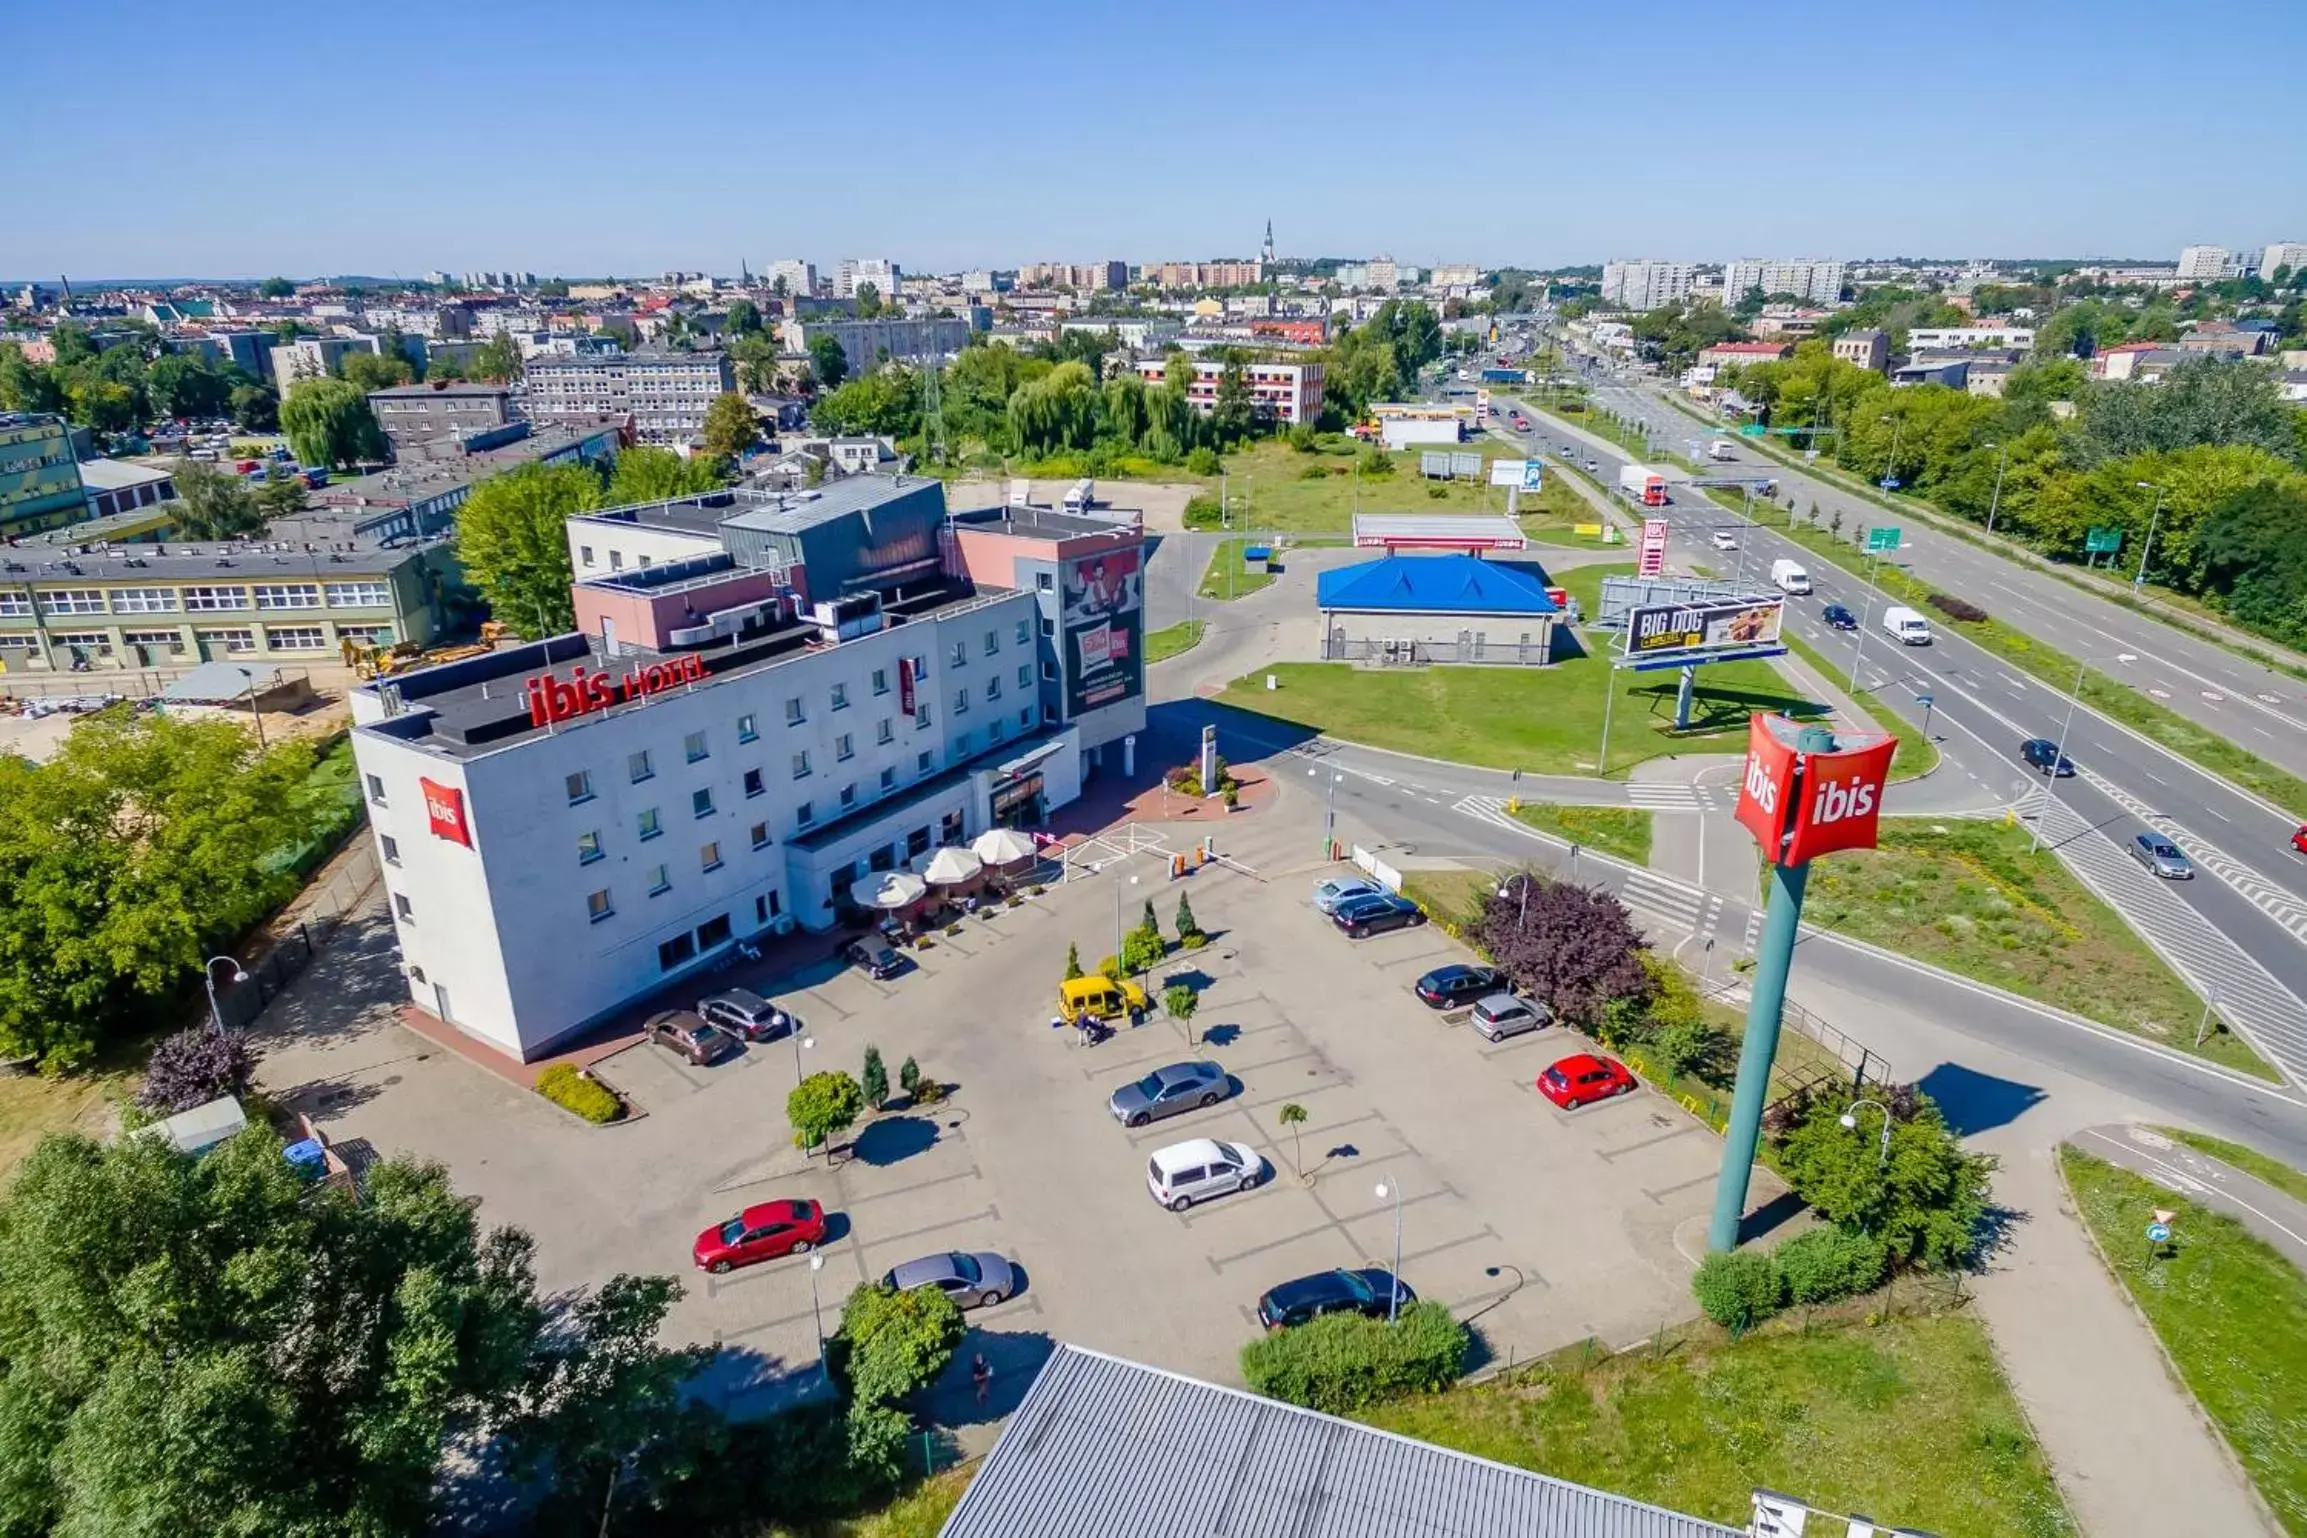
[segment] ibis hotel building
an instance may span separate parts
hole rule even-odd
[[[828,929],[853,917],[851,884],[1002,824],[1031,827],[1078,795],[1084,777],[1125,759],[1144,724],[1141,529],[1030,509],[951,516],[935,480],[866,476],[786,497],[737,490],[570,519],[575,631],[367,684],[356,692],[354,744],[412,1002],[498,1050],[530,1060],[761,933]]]

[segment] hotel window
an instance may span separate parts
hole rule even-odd
[[[852,784],[843,786],[840,793],[840,804],[845,810],[854,807],[856,800],[856,786]]]
[[[813,803],[805,800],[796,807],[796,820],[798,826],[806,827],[814,821]]]
[[[247,589],[237,586],[191,586],[181,590],[186,610],[201,611],[225,611],[242,610],[248,608]]]
[[[615,550],[609,551],[610,567],[612,571],[622,570],[625,564],[623,552]]]
[[[745,770],[742,782],[744,795],[748,798],[756,797],[764,793],[765,789],[763,772],[757,768]]]
[[[123,588],[114,590],[112,600],[114,612],[126,614],[176,612],[180,606],[176,590],[168,588]]]
[[[374,804],[380,806],[387,805],[385,787],[380,777],[372,773],[366,775],[369,800]]]
[[[646,749],[629,754],[629,778],[632,783],[641,783],[653,777],[653,766],[650,754]]]
[[[1021,689],[1029,688],[1031,684],[1031,670],[1030,665],[1021,665],[1017,671],[1017,686]]]
[[[592,863],[605,857],[597,829],[580,835],[576,841],[580,865]]]
[[[592,799],[594,794],[588,771],[580,771],[566,775],[565,782],[568,804],[573,805],[581,804]]]
[[[928,751],[922,751],[917,756],[917,773],[926,774],[930,772],[933,764],[933,754]]]
[[[699,853],[701,871],[708,872],[720,869],[722,862],[718,840],[702,844]]]
[[[637,837],[643,841],[657,837],[662,832],[658,808],[652,807],[640,812],[636,818]]]
[[[396,915],[403,922],[413,922],[413,908],[406,894],[394,893],[394,904]]]
[[[853,740],[851,734],[843,733],[836,738],[836,755],[838,761],[846,761],[854,757]]]
[[[885,668],[875,668],[872,673],[871,678],[872,692],[877,696],[886,695],[890,689],[887,672]]]
[[[877,742],[881,744],[887,744],[893,741],[894,735],[893,722],[888,718],[883,718],[877,725]]]
[[[996,743],[1002,740],[1005,730],[1005,723],[997,718],[989,722],[987,729],[988,743]]]
[[[130,647],[138,647],[165,652],[171,655],[182,655],[186,648],[181,632],[171,630],[158,631],[127,631],[123,633],[123,643]]]
[[[802,699],[797,697],[788,699],[785,703],[785,716],[789,725],[799,724],[805,720],[805,716]]]
[[[739,716],[737,723],[737,733],[740,744],[754,742],[758,737],[756,717],[749,713]]]
[[[1017,622],[1015,629],[1015,639],[1017,644],[1022,645],[1027,644],[1031,637],[1030,622],[1022,619]]]
[[[685,752],[686,760],[692,763],[703,760],[709,756],[705,732],[699,731],[687,734],[685,741]]]
[[[952,747],[957,759],[966,759],[972,751],[973,733],[964,730],[953,740]]]
[[[967,655],[965,642],[957,641],[952,643],[950,660],[951,665],[958,668],[966,665]]]
[[[885,766],[880,771],[879,781],[881,789],[885,791],[892,789],[895,783],[896,772],[893,766]]]
[[[695,790],[692,795],[692,809],[694,818],[700,819],[713,815],[715,810],[712,792],[709,788]]]
[[[985,689],[985,697],[989,702],[1000,698],[1002,685],[1001,680],[997,675],[989,679]]]
[[[831,709],[838,711],[848,708],[849,702],[845,683],[836,683],[831,686],[830,695]]]
[[[1037,573],[1037,588],[1041,591],[1054,591],[1055,587],[1054,573],[1046,571]]]
[[[917,707],[914,716],[914,724],[917,730],[927,728],[932,724],[930,706],[923,704]]]
[[[389,835],[379,835],[383,858],[388,865],[400,866],[400,861],[397,841]]]
[[[259,584],[254,587],[255,605],[257,609],[310,609],[322,606],[319,584]]]
[[[952,710],[955,715],[967,713],[969,706],[969,693],[965,687],[955,690]]]
[[[613,915],[614,909],[610,891],[606,889],[600,889],[588,895],[586,902],[589,921],[596,923],[604,920]]]
[[[390,584],[382,581],[329,583],[324,585],[326,604],[331,608],[385,608],[391,605]]]
[[[650,868],[648,894],[652,896],[660,895],[670,890],[671,884],[667,865],[661,863]]]
[[[267,648],[277,652],[320,652],[327,650],[325,631],[321,626],[268,626],[265,631]]]
[[[1000,648],[1000,643],[998,631],[989,629],[983,636],[983,652],[988,657],[996,655]]]
[[[750,832],[751,847],[757,850],[766,847],[770,841],[769,823],[763,822],[752,825]]]
[[[793,754],[791,761],[792,778],[796,780],[807,777],[812,773],[809,753],[805,750]]]
[[[756,897],[756,922],[764,925],[780,913],[781,901],[779,893],[773,891]]]
[[[583,566],[590,567],[595,565],[594,549],[588,545],[580,546],[580,561]]]
[[[39,590],[37,597],[41,611],[46,614],[101,614],[106,612],[105,592],[101,589]]]
[[[694,942],[690,933],[684,932],[661,943],[659,947],[660,966],[662,971],[669,971],[692,959],[695,953]]]

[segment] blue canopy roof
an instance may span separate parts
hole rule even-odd
[[[1462,553],[1437,556],[1392,555],[1319,574],[1317,604],[1323,610],[1548,616],[1560,612],[1547,593],[1543,573],[1534,566],[1483,560]]]

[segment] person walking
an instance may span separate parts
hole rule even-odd
[[[976,1354],[973,1360],[971,1375],[977,1406],[983,1407],[987,1406],[993,1371],[983,1354]]]

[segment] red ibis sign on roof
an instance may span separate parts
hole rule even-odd
[[[604,670],[576,667],[567,681],[548,673],[530,677],[523,684],[532,726],[542,727],[704,679],[708,676],[701,656],[690,654],[673,659],[637,665],[618,678]]]

